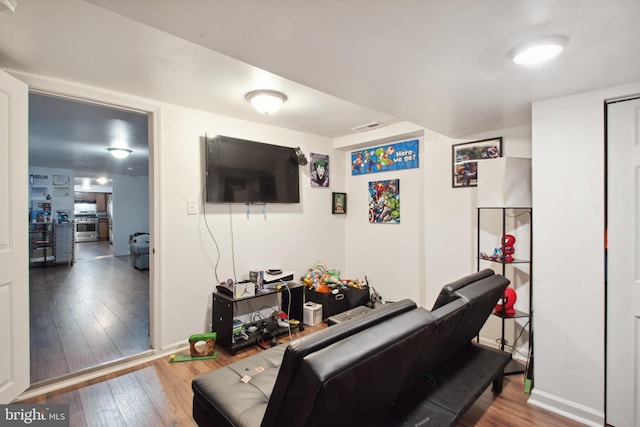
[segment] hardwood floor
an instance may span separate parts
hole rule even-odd
[[[199,375],[261,351],[256,347],[232,356],[223,349],[218,349],[218,359],[173,363],[168,363],[168,358],[163,358],[80,384],[18,402],[37,404],[69,404],[70,426],[196,426],[191,416],[193,393],[191,389],[191,380]],[[526,403],[529,395],[523,392],[523,376],[510,376],[505,378],[503,393],[496,395],[488,388],[459,422],[457,427],[480,426],[522,426],[543,427],[556,426],[577,427],[581,424]],[[315,331],[326,326],[323,324],[308,328],[297,336]],[[288,341],[288,336],[279,341],[284,344]]]
[[[31,384],[45,381],[140,353],[149,349],[149,280],[148,271],[139,271],[131,266],[129,257],[112,257],[112,246],[108,242],[84,242],[76,244],[76,258],[72,265],[60,265],[30,269],[30,306]]]

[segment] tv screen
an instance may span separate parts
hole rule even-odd
[[[299,203],[299,168],[293,148],[224,136],[216,136],[212,138],[206,138],[206,202],[211,203]]]

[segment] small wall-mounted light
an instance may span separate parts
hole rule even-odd
[[[256,90],[249,92],[245,95],[245,99],[252,104],[253,107],[258,111],[265,114],[272,114],[278,111],[284,104],[287,100],[287,96],[280,92],[273,90]]]
[[[106,149],[111,153],[111,154],[114,158],[121,159],[123,159],[129,156],[132,152],[132,150],[123,148],[111,147]]]
[[[560,54],[569,42],[569,38],[564,36],[553,36],[539,39],[525,44],[515,48],[509,52],[509,58],[515,63],[521,65],[529,65],[536,64],[547,61]]]

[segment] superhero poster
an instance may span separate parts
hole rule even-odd
[[[400,224],[399,178],[394,180],[372,181],[368,184],[369,194],[369,222],[373,223]]]
[[[377,172],[382,172],[413,168],[418,168],[418,139],[390,144],[382,146],[355,151],[351,153],[351,163],[352,175],[362,175]]]

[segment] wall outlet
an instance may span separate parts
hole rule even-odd
[[[197,200],[195,199],[188,199],[187,202],[187,211],[188,215],[197,215],[198,211],[197,206]]]

